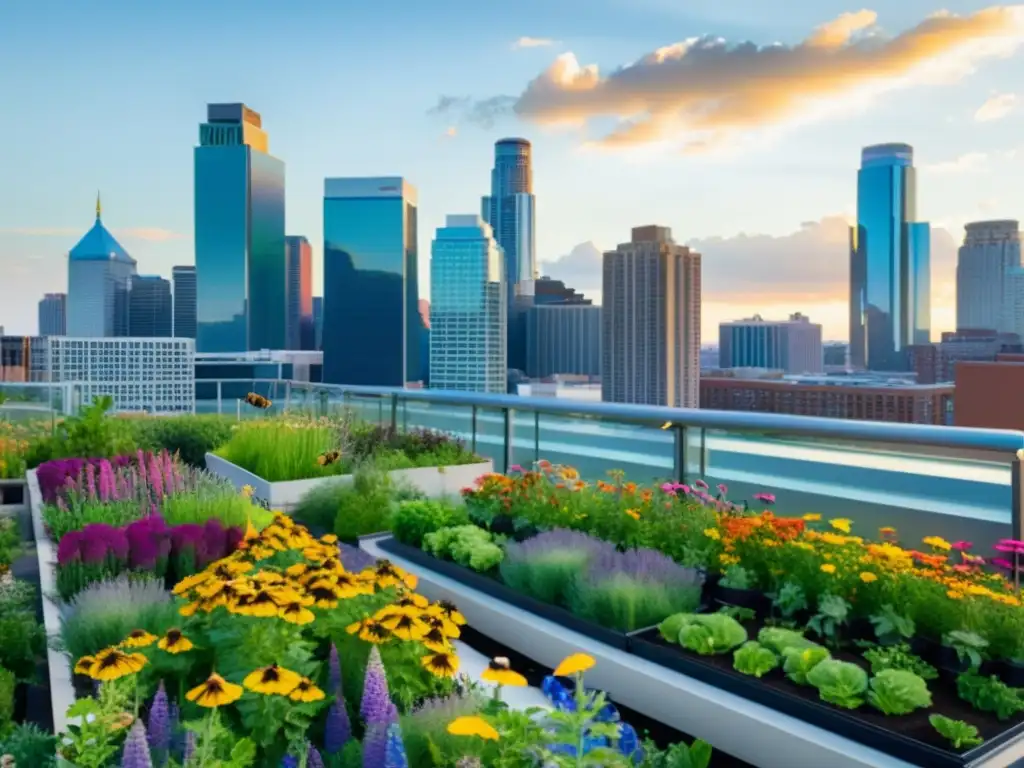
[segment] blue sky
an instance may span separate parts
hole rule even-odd
[[[968,219],[1016,217],[1024,186],[1024,118],[1014,107],[1024,62],[1005,42],[998,55],[971,50],[969,69],[877,78],[869,92],[841,81],[777,114],[731,126],[711,152],[683,151],[695,123],[677,122],[663,129],[657,144],[612,149],[587,146],[615,129],[618,106],[568,105],[587,112],[577,127],[552,126],[535,100],[483,127],[470,110],[429,114],[442,94],[477,100],[498,96],[517,97],[562,54],[572,52],[581,65],[597,64],[603,76],[671,43],[707,35],[735,42],[796,46],[818,27],[860,7],[830,0],[789,0],[785,15],[756,0],[520,0],[511,4],[445,0],[365,4],[302,0],[139,3],[134,0],[13,0],[0,7],[0,89],[5,101],[0,137],[0,322],[10,333],[35,331],[35,303],[42,292],[66,288],[65,253],[91,224],[95,192],[102,189],[105,221],[140,263],[140,271],[169,275],[171,265],[192,263],[192,154],[207,102],[243,101],[262,114],[272,152],[287,163],[287,231],[309,236],[319,261],[321,249],[322,181],[325,176],[403,175],[419,188],[421,273],[426,273],[430,239],[446,213],[475,212],[488,186],[494,139],[517,134],[533,140],[539,255],[550,271],[592,292],[601,285],[593,248],[573,248],[589,241],[604,249],[628,239],[631,225],[663,223],[704,253],[704,335],[710,340],[719,321],[757,312],[771,316],[801,310],[825,322],[827,336],[844,337],[845,251],[840,217],[853,215],[859,147],[882,140],[913,143],[919,168],[919,217],[943,229],[935,239],[935,326],[951,324],[951,253]],[[873,3],[877,23],[857,27],[884,37],[902,33],[942,7],[923,0]],[[713,75],[756,102],[757,73],[737,68]],[[989,3],[960,0],[945,7],[964,16]],[[515,48],[523,36],[551,43]],[[991,99],[989,110],[982,122],[975,115]]]

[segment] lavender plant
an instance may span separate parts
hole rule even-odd
[[[507,546],[500,570],[501,576],[505,583],[516,589],[546,602],[558,605],[566,605],[571,584],[578,574],[586,570],[597,557],[614,552],[614,545],[580,532],[563,529],[556,529],[539,535],[520,543],[512,543]]]

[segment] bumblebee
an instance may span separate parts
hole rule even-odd
[[[254,407],[265,410],[272,406],[272,401],[256,393],[251,392],[246,395],[245,400],[246,403]]]

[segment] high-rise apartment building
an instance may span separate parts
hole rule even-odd
[[[448,215],[445,227],[438,228],[431,250],[430,360],[431,388],[504,394],[508,387],[507,344],[507,294],[502,250],[495,241],[490,225],[475,215]]]
[[[57,336],[66,335],[66,293],[47,293],[40,301],[38,307],[38,327],[40,336]]]
[[[312,276],[312,254],[311,245],[305,236],[289,236],[285,238],[286,248],[287,334],[287,348],[295,350],[313,350],[315,342],[315,329],[313,315]]]
[[[172,299],[170,282],[160,276],[143,276],[137,275],[130,278],[129,285],[128,335],[138,338],[172,337]]]
[[[1013,220],[974,222],[966,224],[964,242],[958,253],[956,279],[957,301],[957,330],[984,329],[998,332],[1011,330],[1013,310],[1008,304],[1012,299],[1012,292],[1008,290],[1007,274],[1013,269],[1021,267],[1021,239],[1018,222]]]
[[[259,114],[242,104],[208,104],[207,122],[200,125],[200,141],[194,152],[195,254],[197,277],[197,350],[201,352],[233,352],[264,349],[283,349],[286,341],[285,241],[285,163],[269,154],[268,138]]]
[[[312,304],[314,328],[314,349],[322,352],[323,346],[322,340],[323,332],[323,297],[315,295],[312,299]]]
[[[509,349],[508,363],[510,368],[521,369],[525,367],[525,314],[532,302],[533,284],[537,276],[535,233],[535,199],[533,194],[532,151],[530,142],[521,138],[505,138],[495,143],[495,163],[492,170],[490,195],[482,199],[482,218],[491,225],[495,239],[504,252],[509,319],[508,345]]]
[[[548,378],[558,374],[567,374],[598,377],[601,372],[601,307],[592,305],[592,301],[560,281],[541,276],[535,283],[534,303],[527,311],[525,320],[526,336],[526,375],[533,379]]]
[[[673,242],[670,228],[657,226],[633,227],[631,241],[603,255],[602,360],[602,400],[613,402],[695,408],[699,406],[701,299],[701,255]]]
[[[916,220],[916,171],[913,165],[913,148],[905,144],[883,144],[864,148],[858,178],[857,224],[850,232],[850,358],[851,366],[881,371],[907,370],[907,347],[930,342],[930,225]]]
[[[173,336],[179,338],[195,338],[197,322],[197,283],[196,268],[192,266],[174,266],[172,270],[173,294]]]
[[[820,373],[824,371],[822,333],[822,325],[811,322],[798,312],[785,321],[766,321],[758,314],[752,318],[724,323],[719,325],[719,368],[761,368],[779,370],[789,374],[809,374]]]
[[[325,180],[324,211],[324,326],[329,330],[323,336],[324,366],[323,380],[328,383],[401,387],[421,380],[418,301],[417,190],[402,177],[376,177],[372,178],[333,178]]]
[[[97,195],[95,224],[68,254],[68,280],[66,333],[79,337],[114,337],[128,335],[128,285],[130,277],[136,273],[136,263],[104,226],[101,220],[102,211],[99,195]]]

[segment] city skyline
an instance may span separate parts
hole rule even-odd
[[[314,65],[341,29],[351,56],[367,55],[371,43],[355,39],[382,21],[375,9],[332,9],[316,2],[282,13],[263,10],[238,22],[247,46],[301,25],[310,38],[304,53],[267,54],[247,72],[216,65],[235,49],[202,50],[215,25],[189,29],[192,3],[149,13],[116,2],[87,13],[69,7],[66,27],[80,32],[74,38],[58,34],[25,47],[42,18],[37,10],[19,8],[0,34],[5,54],[40,62],[40,67],[6,67],[0,85],[26,97],[74,57],[76,66],[51,93],[76,126],[76,143],[59,142],[53,132],[65,123],[44,109],[0,128],[0,157],[20,183],[0,191],[0,256],[14,265],[0,295],[7,332],[35,332],[36,303],[44,293],[67,290],[61,262],[86,227],[89,198],[101,187],[112,232],[148,272],[170,277],[170,266],[194,262],[190,159],[197,117],[207,102],[244,100],[260,111],[288,172],[288,231],[307,233],[314,250],[314,293],[322,291],[322,182],[331,175],[400,174],[420,189],[419,269],[424,297],[429,295],[428,235],[453,211],[470,210],[484,193],[496,138],[521,135],[533,144],[539,270],[600,299],[600,252],[614,248],[624,230],[653,223],[672,227],[678,240],[704,255],[704,337],[714,338],[717,323],[758,313],[776,319],[801,311],[824,324],[826,338],[846,338],[848,272],[846,226],[855,213],[857,160],[862,146],[892,140],[914,145],[919,166],[919,219],[932,222],[933,333],[954,328],[954,257],[966,221],[1022,217],[1011,201],[1024,198],[1024,181],[1018,180],[1020,116],[1014,110],[1022,60],[998,56],[1019,44],[1017,10],[951,20],[925,20],[937,7],[925,2],[876,3],[877,18],[834,3],[800,4],[782,22],[751,2],[728,14],[708,3],[693,3],[688,16],[672,15],[663,3],[596,2],[592,19],[581,23],[572,1],[557,9],[524,1],[521,30],[488,23],[490,10],[469,19],[455,11],[466,4],[443,2],[429,14],[414,8],[396,34],[402,53],[340,86],[360,99],[358,122],[344,116],[348,107],[313,95],[329,78]],[[919,24],[943,25],[906,69],[873,70],[881,96],[861,93],[865,82],[837,77],[834,93],[798,92],[784,115],[758,113],[770,135],[733,124],[727,151],[688,155],[676,144],[615,152],[583,147],[588,140],[608,138],[623,104],[607,99],[556,105],[538,102],[532,81],[570,73],[572,63],[596,62],[604,74],[631,60],[637,73],[656,73],[653,61],[676,61],[677,71],[662,82],[680,107],[707,97],[686,92],[687,66],[709,66],[698,47],[665,49],[677,40],[706,35],[767,46],[779,41],[793,57],[814,55],[815,46],[844,48],[847,33],[870,34],[877,22],[876,40],[913,33]],[[431,18],[475,30],[472,43],[440,58],[438,46],[411,30]],[[117,55],[85,56],[80,47],[92,26],[125,37]],[[727,92],[746,100],[741,61],[718,74]],[[554,116],[589,119],[587,131],[553,129],[543,124]],[[805,105],[833,97],[856,105],[841,113]],[[171,76],[170,58],[192,58],[180,85]],[[487,128],[487,101],[520,115],[495,114]],[[155,40],[144,32],[158,17],[167,32]],[[960,3],[956,10],[966,16],[984,7],[984,3]],[[903,88],[920,73],[927,68],[928,84]],[[951,58],[971,64],[970,72],[945,66]],[[677,124],[659,138],[691,135]],[[231,16],[231,2],[206,14]],[[124,55],[136,56],[137,65],[124,71]],[[522,92],[517,102],[492,98]]]

